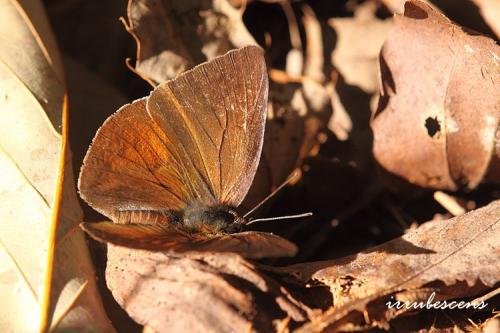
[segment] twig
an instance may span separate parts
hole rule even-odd
[[[458,202],[456,198],[441,191],[436,191],[433,196],[435,200],[449,212],[454,216],[459,216],[465,214],[466,211],[464,207],[461,206]]]

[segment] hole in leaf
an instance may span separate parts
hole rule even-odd
[[[425,122],[425,126],[430,137],[433,137],[441,130],[439,121],[438,121],[437,117],[428,117]]]

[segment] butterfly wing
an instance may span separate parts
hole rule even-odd
[[[194,194],[189,186],[185,185],[184,179],[177,165],[178,156],[174,155],[170,146],[174,145],[150,117],[146,109],[146,99],[141,99],[123,107],[105,121],[103,125],[98,131],[87,153],[81,170],[78,184],[81,197],[96,210],[117,222],[124,220],[123,216],[130,211],[143,211],[156,216],[166,208],[177,209],[183,208]],[[204,188],[200,188],[197,193],[202,195]]]
[[[197,174],[190,174],[192,183],[199,187],[207,187],[217,202],[235,206],[239,205],[246,195],[254,177],[261,153],[267,104],[268,79],[262,48],[250,46],[226,54],[207,63],[198,66],[175,79],[158,86],[152,93],[147,102],[147,107],[152,119],[178,144],[177,148],[186,163],[192,165]],[[213,200],[204,203],[213,204]],[[198,199],[211,198],[207,196]]]
[[[294,244],[276,235],[262,232],[246,232],[217,236],[206,238],[196,234],[189,234],[181,228],[177,228],[171,225],[135,224],[119,224],[111,222],[100,222],[98,223],[81,223],[82,228],[92,237],[101,242],[105,242],[124,247],[157,251],[166,250],[174,250],[178,252],[230,252],[237,253],[245,257],[254,259],[276,257],[292,256],[296,254],[297,248]]]
[[[179,229],[175,228],[170,225],[133,223],[127,224],[122,224],[110,222],[100,222],[96,223],[81,223],[80,226],[94,239],[101,242],[107,242],[115,245],[138,249],[155,250],[162,250],[173,249],[184,244],[188,244],[193,241],[193,237]]]
[[[229,252],[238,253],[244,257],[254,259],[280,257],[292,257],[297,253],[298,249],[295,244],[279,236],[263,232],[250,231],[232,234],[228,234],[216,237],[210,239],[197,241],[191,246],[190,251]]]
[[[243,200],[254,177],[262,148],[268,85],[265,63],[261,48],[250,46],[228,53],[207,63],[202,64],[172,80],[157,86],[149,97],[124,106],[106,121],[97,133],[86,155],[79,179],[80,194],[93,208],[117,222],[130,222],[123,214],[129,211],[147,211],[152,220],[169,222],[163,213],[167,209],[181,209],[194,202],[207,205],[222,203],[236,206]]]

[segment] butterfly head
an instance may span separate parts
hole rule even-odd
[[[223,205],[209,207],[202,205],[194,204],[189,206],[184,210],[183,215],[182,222],[185,227],[193,231],[211,234],[230,233],[234,233],[242,231],[245,223],[244,219],[238,215],[234,208],[229,206]]]

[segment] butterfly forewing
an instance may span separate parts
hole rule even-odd
[[[154,250],[161,250],[172,249],[187,244],[191,244],[196,238],[189,235],[170,225],[148,224],[138,224],[134,223],[128,224],[119,224],[111,222],[100,222],[98,223],[82,223],[81,226],[92,238],[102,242],[108,242],[119,246],[123,246],[132,248]]]
[[[117,222],[125,211],[145,211],[160,212],[166,208],[177,209],[184,208],[193,194],[189,192],[189,188],[184,186],[184,179],[180,176],[169,148],[173,144],[164,136],[160,136],[161,131],[151,119],[146,109],[145,99],[141,99],[123,107],[108,119],[98,131],[86,155],[79,179],[79,186],[80,194],[93,208]]]

